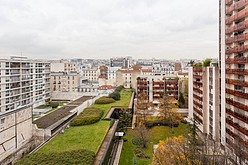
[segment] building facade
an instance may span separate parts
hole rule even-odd
[[[221,136],[221,143],[226,146],[234,153],[234,157],[237,156],[239,162],[248,163],[248,94],[248,83],[247,85],[248,77],[248,32],[248,0],[241,0],[237,1],[233,0],[220,0],[220,53],[221,75]],[[243,145],[242,149],[239,148]]]
[[[12,162],[21,157],[23,153],[29,152],[33,147],[32,139],[33,135],[32,112],[32,108],[45,103],[50,97],[50,63],[46,61],[40,60],[30,60],[26,58],[20,57],[11,57],[11,59],[0,59],[0,90],[1,88],[0,97],[0,164],[7,164]]]
[[[189,95],[188,99],[189,105],[189,118],[194,119],[197,123],[198,127],[202,133],[206,134],[211,139],[218,141],[220,140],[220,124],[219,95],[219,69],[217,65],[212,65],[208,67],[189,67]]]
[[[149,102],[153,102],[154,104],[158,104],[160,99],[163,97],[164,93],[166,93],[170,96],[173,96],[177,101],[178,99],[178,78],[175,76],[148,76],[142,75],[137,77],[137,90],[136,88],[137,94],[138,99],[140,95],[142,92],[146,93],[149,99]]]

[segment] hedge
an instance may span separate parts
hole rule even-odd
[[[84,149],[79,149],[81,150],[76,150],[61,152],[54,152],[47,154],[46,154],[39,152],[34,153],[26,156],[17,162],[16,165],[24,165],[22,164],[29,165],[47,165],[58,164],[69,165],[73,164],[82,165],[86,165],[93,164],[94,159],[95,155],[93,151],[86,150]]]
[[[151,127],[161,125],[165,126],[169,126],[178,127],[179,123],[180,122],[174,122],[170,123],[172,122],[168,120],[156,120],[152,121],[147,121],[145,125],[147,126],[145,127]]]
[[[109,97],[104,96],[100,98],[95,101],[95,104],[107,104],[115,102],[115,100],[114,99]]]
[[[109,94],[109,97],[112,98],[117,101],[118,100],[120,100],[120,93],[115,91],[114,92]]]
[[[100,120],[104,112],[103,111],[103,110],[97,108],[93,108],[91,107],[89,108],[85,108],[83,112],[82,112],[77,116],[74,118],[70,124],[72,126],[76,126],[87,125],[95,123]]]
[[[59,103],[57,102],[50,102],[50,106],[53,108],[57,108],[59,105]]]

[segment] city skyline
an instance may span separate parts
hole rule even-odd
[[[131,56],[136,59],[140,58],[173,59],[202,59],[210,57],[214,58],[218,58],[218,3],[213,0],[206,1],[202,0],[193,0],[188,2],[182,1],[144,0],[130,1],[132,0],[121,1],[109,0],[105,1],[93,0],[76,1],[70,2],[65,0],[61,1],[18,1],[0,1],[0,23],[1,27],[0,36],[0,51],[1,57],[7,58],[13,55],[26,56],[29,58],[57,59],[66,58],[107,58],[119,56]]]

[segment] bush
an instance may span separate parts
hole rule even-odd
[[[34,153],[26,156],[22,159],[17,162],[16,164],[19,165],[24,165],[22,164],[28,165],[39,164],[39,165],[58,164],[76,164],[80,165],[89,164],[93,164],[94,159],[95,155],[93,151],[85,150],[86,149],[81,149],[79,150],[74,150],[70,151],[60,152],[46,154],[39,152]]]
[[[115,92],[109,94],[109,97],[114,99],[115,100],[120,100],[120,93],[119,93],[115,91]]]
[[[141,149],[136,148],[134,151],[135,156],[142,159],[150,159],[150,156],[146,155]]]
[[[133,138],[132,141],[133,144],[136,145],[140,146],[143,145],[143,139],[141,138]]]
[[[121,92],[122,89],[124,89],[124,86],[120,85],[122,86],[118,86],[115,90],[114,92],[118,92],[117,93]]]
[[[152,128],[151,127],[160,125],[165,126],[169,126],[178,127],[179,123],[180,122],[172,122],[172,123],[168,120],[155,120],[151,121],[148,121],[145,123],[146,127]]]
[[[98,122],[101,118],[104,112],[103,111],[103,110],[96,108],[85,108],[83,112],[82,112],[77,116],[74,118],[70,124],[72,126],[76,126],[87,125],[92,124]]]
[[[100,98],[95,101],[95,104],[107,104],[115,102],[116,101],[112,98],[103,96],[103,97]]]
[[[50,102],[50,106],[53,108],[57,108],[59,105],[59,103],[57,102]]]

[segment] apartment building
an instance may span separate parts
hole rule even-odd
[[[158,104],[160,99],[162,98],[164,93],[167,92],[169,96],[173,96],[176,99],[178,99],[178,78],[175,76],[174,75],[170,76],[153,76],[141,75],[137,77],[137,90],[136,88],[137,93],[137,97],[139,97],[140,94],[144,92],[146,93],[149,99],[149,102],[153,102],[154,104]]]
[[[189,67],[189,77],[188,81],[189,85],[189,95],[188,99],[189,105],[189,119],[195,119],[201,132],[208,135],[209,138],[214,140],[219,141],[220,135],[220,124],[219,111],[220,113],[219,106],[219,68],[216,63],[208,67]]]
[[[78,91],[79,85],[80,76],[79,73],[71,71],[72,72],[51,72],[51,81],[50,79],[51,85],[51,91],[66,92]]]
[[[30,60],[26,58],[22,57],[12,57],[9,59],[0,59],[0,118],[0,164],[7,164],[11,162],[19,157],[18,153],[23,152],[28,152],[32,147],[33,142],[31,144],[33,134],[32,115],[32,108],[44,103],[44,101],[50,98],[50,63],[46,61],[40,60]]]
[[[132,69],[120,69],[116,71],[116,85],[118,86],[122,85],[126,88],[133,88],[135,89],[136,87],[136,83],[137,85],[136,80],[139,75],[140,75],[141,71],[139,69],[135,69],[131,68]]]
[[[234,157],[238,157],[238,162],[248,163],[248,94],[248,69],[247,71],[248,65],[248,0],[220,0],[220,53],[221,75],[221,136],[221,140],[222,144],[228,147],[235,154]],[[242,146],[242,149],[239,147]]]
[[[94,82],[98,82],[98,80],[100,73],[100,69],[97,67],[93,67],[91,68],[83,68],[80,73],[81,77],[82,77],[88,80],[89,81]]]

